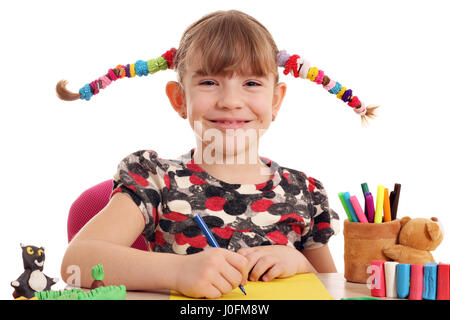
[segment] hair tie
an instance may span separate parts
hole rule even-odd
[[[305,59],[304,60],[304,61],[300,69],[299,75],[300,73],[300,78],[305,79],[307,78],[307,75],[311,65],[309,61]]]
[[[307,78],[311,81],[314,82],[319,72],[318,68],[314,67],[313,67],[311,68],[310,68],[307,74]]]
[[[145,76],[149,75],[148,74],[148,67],[147,62],[146,62],[142,60],[138,60],[137,62],[136,60],[135,67],[136,75],[138,75],[140,77],[144,75]]]
[[[352,95],[352,91],[353,90],[349,89],[347,90],[346,90],[341,99],[342,101],[347,102],[349,101]]]
[[[282,50],[277,53],[277,65],[280,67],[285,67],[286,63],[288,60],[290,56],[286,51],[287,50]]]
[[[329,91],[335,86],[336,82],[334,80],[330,79],[329,80],[329,81],[327,85],[324,85],[324,89],[328,91]]]
[[[131,77],[130,72],[130,64],[127,64],[125,68],[126,75],[129,79]]]
[[[298,70],[299,68],[297,63],[300,58],[300,56],[296,55],[292,55],[288,60],[285,65],[285,69],[283,72],[286,76],[289,72],[290,73],[295,76],[293,77],[298,77],[299,75]]]
[[[322,82],[324,78],[324,72],[323,70],[319,70],[318,74],[314,81],[314,82],[318,84],[322,84]]]
[[[367,110],[364,104],[365,103],[361,103],[361,105],[357,108],[353,108],[354,112],[361,116],[364,116],[366,114]]]
[[[117,79],[117,77],[112,69],[109,69],[108,72],[108,74],[110,78],[112,81],[116,81]]]

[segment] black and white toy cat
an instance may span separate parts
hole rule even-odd
[[[32,298],[35,296],[35,292],[39,292],[47,290],[50,290],[51,286],[58,282],[59,278],[51,278],[47,276],[42,272],[43,270],[45,259],[45,254],[44,247],[26,246],[21,243],[23,261],[25,270],[17,280],[11,282],[11,285],[15,290],[12,297],[16,298],[21,297]]]

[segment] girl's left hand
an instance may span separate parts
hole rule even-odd
[[[240,249],[236,252],[245,256],[248,260],[248,266],[252,269],[249,273],[249,281],[257,281],[261,278],[262,281],[270,281],[276,278],[283,278],[304,272],[315,272],[303,254],[294,248],[283,245],[269,245],[267,246],[262,246],[243,248]]]

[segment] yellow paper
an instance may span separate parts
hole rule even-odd
[[[246,296],[238,287],[227,294],[216,300],[333,300],[333,298],[315,274],[311,273],[304,274],[298,274],[289,278],[279,279],[275,279],[269,282],[257,281],[248,281],[244,288],[247,294]],[[175,291],[171,291],[170,300],[197,300],[185,296]]]

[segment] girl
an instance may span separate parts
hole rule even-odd
[[[196,137],[197,147],[176,159],[161,159],[154,150],[141,150],[128,155],[119,164],[114,179],[114,185],[108,205],[84,226],[68,246],[61,266],[62,278],[66,281],[69,276],[66,272],[68,265],[78,265],[81,269],[81,285],[85,287],[91,283],[89,269],[100,262],[107,271],[105,281],[109,284],[125,284],[128,290],[174,289],[190,297],[217,298],[248,281],[268,281],[307,272],[337,272],[327,244],[329,238],[339,230],[338,216],[329,206],[326,192],[319,181],[299,171],[281,166],[270,159],[258,156],[259,138],[276,118],[286,92],[286,84],[279,82],[278,66],[286,67],[283,73],[310,79],[345,101],[364,119],[373,115],[374,108],[367,108],[351,92],[297,55],[290,56],[284,51],[279,52],[269,32],[255,19],[240,11],[230,10],[208,14],[187,28],[182,37],[178,50],[172,49],[158,58],[112,69],[105,75],[80,89],[78,95],[65,89],[66,81],[60,81],[57,86],[57,94],[62,100],[89,99],[117,79],[144,75],[166,69],[175,69],[178,82],[171,81],[166,84],[166,93],[173,108],[183,119],[187,119]],[[200,214],[222,248],[210,248],[204,235],[193,219],[194,214]],[[141,233],[150,247],[150,253],[130,247]]]

